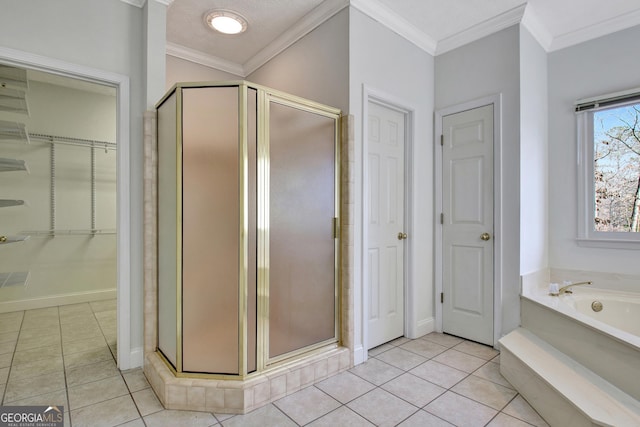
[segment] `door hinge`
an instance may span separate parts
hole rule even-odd
[[[333,219],[333,238],[335,239],[339,238],[339,224],[338,219],[339,218],[335,217]]]
[[[444,224],[444,213],[441,213],[440,216],[440,223],[443,224]]]
[[[444,136],[445,135],[441,134],[440,143],[442,147],[444,144]]]
[[[443,303],[444,301],[444,294],[445,293],[441,292],[440,297],[440,302]]]

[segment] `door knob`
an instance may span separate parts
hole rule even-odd
[[[402,240],[407,239],[407,234],[402,232],[399,232],[397,236],[398,240]]]
[[[489,233],[485,232],[486,233],[481,234],[480,238],[482,239],[480,240],[486,241],[490,240],[491,237]]]
[[[0,236],[0,242],[6,242],[7,240],[6,236]]]

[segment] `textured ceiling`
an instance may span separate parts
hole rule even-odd
[[[167,41],[239,64],[244,64],[258,52],[322,2],[324,0],[175,0],[169,7],[167,13]],[[204,16],[208,10],[219,8],[235,11],[242,15],[248,22],[248,29],[244,33],[234,36],[220,34],[210,29],[204,22]]]
[[[546,49],[553,50],[593,38],[634,25],[640,24],[640,0],[410,0],[350,0],[353,7],[374,12],[372,16],[381,21],[394,23],[405,22],[411,24],[409,34],[428,41],[427,45],[452,45],[448,42],[466,32],[479,36],[483,35],[472,30],[485,26],[490,28],[501,17],[512,16],[515,10],[525,10],[525,22]],[[214,59],[237,65],[241,68],[253,59],[276,39],[286,33],[299,21],[319,6],[347,4],[349,0],[175,0],[170,4],[167,14],[167,41],[174,47],[187,48]],[[231,9],[243,15],[249,23],[249,29],[239,36],[228,36],[215,33],[204,24],[203,15],[213,8]],[[472,41],[461,37],[462,42]],[[441,50],[433,49],[436,54]]]

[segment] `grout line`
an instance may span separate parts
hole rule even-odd
[[[295,425],[300,426],[300,424],[299,424],[294,420],[283,410],[274,403],[276,402],[272,402],[271,404],[286,417],[292,421]],[[214,417],[217,421],[217,419],[214,415]],[[285,397],[287,397],[286,395]]]
[[[58,305],[57,309],[58,315],[58,320],[60,336],[60,350],[61,354],[63,371],[63,375],[65,387],[65,392],[68,409],[67,413],[69,418],[68,422],[70,427],[72,427],[71,413],[71,409],[69,393],[69,389],[67,381],[67,371],[65,363],[64,354],[62,330],[62,323],[60,317],[60,309]]]
[[[4,401],[6,397],[6,391],[7,391],[11,374],[16,351],[21,332],[22,332],[22,326],[24,322],[25,315],[25,311],[22,311],[22,317],[20,321],[20,325],[18,329],[18,335],[16,339],[15,345],[12,353],[11,358],[9,365],[9,370],[7,374],[7,378],[5,384],[4,389],[2,393],[2,398],[0,401],[4,406]]]

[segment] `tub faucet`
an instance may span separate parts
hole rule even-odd
[[[561,295],[566,293],[570,294],[573,292],[569,289],[574,286],[586,285],[590,285],[593,283],[590,281],[585,281],[583,282],[571,283],[560,288],[558,292],[560,296]]]

